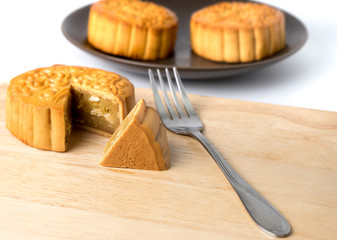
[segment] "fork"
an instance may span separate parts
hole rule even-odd
[[[279,211],[275,208],[239,175],[221,155],[202,133],[203,125],[200,119],[195,112],[191,103],[187,95],[176,67],[172,68],[177,87],[174,87],[170,72],[167,67],[165,70],[167,80],[170,91],[171,98],[170,98],[162,76],[160,69],[156,69],[164,101],[162,101],[153,72],[150,68],[148,72],[156,106],[164,126],[169,130],[177,134],[188,135],[197,139],[207,150],[225,175],[240,198],[247,211],[260,228],[270,234],[277,237],[285,237],[290,234],[291,228],[289,224]]]

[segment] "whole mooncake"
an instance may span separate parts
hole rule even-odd
[[[96,48],[104,52],[137,60],[154,60],[166,58],[173,53],[176,39],[178,20],[174,12],[164,7],[154,3],[135,0],[106,0],[99,1],[91,5],[89,14],[88,27],[88,42]]]
[[[286,43],[285,18],[284,13],[272,7],[258,3],[232,1],[234,2],[221,2],[204,8],[196,12],[191,16],[190,25],[191,46],[193,51],[198,55],[204,58],[217,62],[240,63],[256,61],[272,55],[284,48]]]

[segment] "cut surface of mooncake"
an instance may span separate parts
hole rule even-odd
[[[89,14],[88,27],[88,42],[96,48],[104,52],[137,60],[154,60],[166,58],[173,52],[176,39],[178,20],[174,12],[164,7],[154,3],[135,0],[112,0],[108,1],[99,1],[91,5]]]
[[[275,8],[259,3],[232,1],[234,2],[222,2],[211,5],[197,11],[192,14],[190,22],[190,34],[192,50],[198,55],[207,59],[218,62],[239,63],[257,61],[272,55],[276,53],[285,47],[286,43],[285,17],[283,12]]]
[[[170,152],[165,128],[161,122],[157,111],[151,107],[147,107],[145,101],[141,98],[112,136],[105,148],[103,157],[100,163],[103,166],[110,167],[131,168],[149,170],[165,170],[169,168],[170,160]]]
[[[66,151],[72,126],[74,125],[89,131],[106,136],[111,136],[125,117],[135,104],[134,95],[134,86],[129,80],[120,75],[102,70],[98,69],[82,67],[59,65],[55,65],[50,67],[36,69],[22,74],[12,79],[7,91],[6,110],[6,126],[12,134],[26,144],[33,147],[41,149],[57,151]]]

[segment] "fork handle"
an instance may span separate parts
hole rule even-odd
[[[206,149],[210,154],[227,178],[239,196],[242,202],[250,215],[253,219],[262,229],[271,234],[277,237],[285,237],[289,235],[291,231],[291,227],[287,221],[276,208],[275,208],[243,179],[231,166],[221,155],[203,134],[199,131],[196,130],[191,132],[191,135],[195,137]]]

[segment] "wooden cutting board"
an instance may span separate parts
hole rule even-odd
[[[0,152],[0,239],[155,239],[208,239],[270,239],[274,238],[261,231],[251,219],[229,183],[208,154],[196,140],[188,137],[168,134],[171,153],[171,169],[161,172],[126,169],[103,168],[98,163],[108,139],[103,137],[79,130],[73,130],[69,152],[59,153],[35,149],[25,145],[11,135],[5,127],[5,105],[6,85],[0,88]],[[283,213],[291,224],[293,231],[289,239],[336,239],[337,232],[337,113],[295,108],[210,97],[190,96],[192,102],[205,125],[205,134],[237,171],[267,199]],[[136,89],[137,98],[143,97],[150,105],[154,105],[150,89]]]

